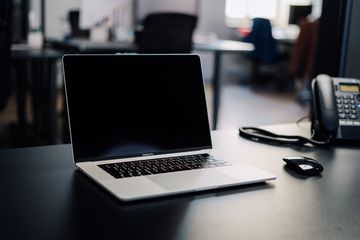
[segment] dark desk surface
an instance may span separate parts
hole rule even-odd
[[[238,138],[237,131],[213,131],[213,140],[214,146],[226,152],[232,157],[234,162],[249,162],[277,175],[278,179],[267,183],[187,195],[130,204],[122,204],[73,167],[69,145],[62,145],[0,151],[0,239],[164,239],[354,239],[360,237],[360,189],[357,185],[360,181],[360,150],[353,148],[319,149],[307,148],[294,148],[265,145]],[[281,157],[294,155],[302,155],[315,158],[325,167],[322,177],[304,177],[285,170]],[[270,127],[270,129],[289,134],[306,130],[295,125],[279,125]]]

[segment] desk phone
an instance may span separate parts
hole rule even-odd
[[[312,81],[313,101],[313,118],[312,124],[314,132],[314,138],[323,139],[333,138],[330,141],[335,143],[356,144],[360,144],[360,80],[347,78],[332,78],[326,75],[319,75]]]

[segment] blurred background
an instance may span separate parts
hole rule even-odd
[[[360,78],[359,57],[359,31],[355,31],[359,22],[360,1],[348,0],[142,0],[0,0],[0,148],[24,147],[66,143],[70,142],[66,114],[61,59],[65,53],[127,53],[197,53],[201,57],[211,129],[232,129],[240,127],[293,122],[309,115],[311,98],[309,87],[311,79],[319,73],[325,73],[334,76]]]

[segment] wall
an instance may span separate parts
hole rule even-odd
[[[45,0],[46,2],[46,9],[45,13],[46,17],[46,37],[61,38],[63,33],[62,34],[61,18],[66,17],[68,12],[73,9],[78,9],[80,5],[80,0]]]
[[[199,18],[196,31],[196,34],[205,35],[226,39],[231,38],[232,33],[232,29],[226,27],[225,22],[225,0],[200,0],[199,5]],[[211,80],[213,71],[214,57],[212,53],[198,51],[200,52],[195,52],[201,56],[203,70],[203,74],[206,81]],[[237,63],[233,61],[231,54],[226,54],[222,56],[222,67],[221,78],[225,72],[227,73],[229,69],[236,67]]]
[[[219,38],[228,38],[231,34],[232,30],[225,26],[225,0],[200,0],[199,18],[198,27],[198,31],[202,33],[208,33],[212,32],[216,34]]]
[[[218,36],[223,38],[228,37],[231,33],[230,29],[225,26],[224,22],[225,0],[200,0],[199,8],[199,19],[198,28],[199,32],[204,33],[214,32]],[[46,0],[46,27],[47,37],[62,37],[61,22],[61,18],[66,16],[67,12],[72,9],[76,9],[79,8],[81,0],[63,0],[59,1],[55,0]],[[156,2],[159,3],[162,1],[166,4],[167,0],[157,0]],[[31,0],[35,2],[40,0]]]

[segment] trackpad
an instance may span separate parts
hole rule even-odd
[[[148,176],[148,179],[159,185],[165,189],[170,191],[173,190],[179,190],[202,189],[211,187],[215,187],[219,185],[231,184],[237,181],[233,178],[225,175],[217,171],[210,169],[205,170],[207,171],[201,170],[196,170],[177,172],[169,174],[162,174],[158,175]]]

